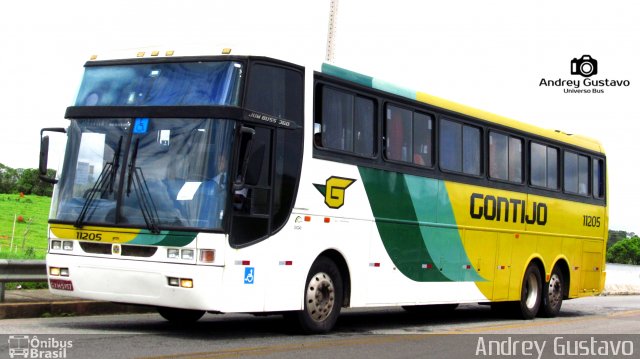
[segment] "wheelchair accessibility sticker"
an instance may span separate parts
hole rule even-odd
[[[253,284],[254,282],[254,267],[245,267],[244,280],[244,284]]]

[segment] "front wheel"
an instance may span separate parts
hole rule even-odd
[[[341,275],[337,267],[333,261],[325,257],[320,257],[313,264],[307,277],[306,282],[304,296],[304,306],[302,311],[295,312],[294,315],[300,328],[306,334],[325,333],[331,330],[335,324],[339,316],[343,301],[343,288]]]
[[[561,271],[556,266],[553,270],[548,283],[545,284],[543,288],[542,303],[540,310],[540,315],[544,317],[555,317],[559,313],[562,303],[564,295],[564,279]]]

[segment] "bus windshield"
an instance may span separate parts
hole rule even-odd
[[[229,105],[233,106],[239,104],[240,84],[242,77],[242,63],[229,61],[202,62],[152,63],[116,65],[93,65],[86,67],[78,95],[75,102],[75,106],[154,106],[207,105],[211,106],[222,105]]]
[[[53,219],[62,222],[73,223],[79,228],[85,224],[129,226],[147,228],[153,232],[163,228],[194,228],[216,231],[221,231],[230,180],[228,174],[230,168],[229,162],[234,136],[235,121],[214,119],[149,118],[116,119],[72,119],[68,132],[69,140],[61,179],[53,206]]]

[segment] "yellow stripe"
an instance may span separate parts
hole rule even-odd
[[[94,226],[85,226],[80,229],[70,225],[52,224],[50,228],[52,233],[58,238],[69,240],[84,240],[108,243],[125,243],[131,241],[138,235],[140,231],[139,229],[126,228],[114,228]]]
[[[602,147],[598,141],[579,135],[569,135],[565,133],[552,130],[545,129],[488,112],[467,106],[435,96],[420,92],[416,92],[416,98],[418,101],[473,117],[496,123],[508,127],[539,135],[562,142],[571,144],[596,152],[603,153]]]

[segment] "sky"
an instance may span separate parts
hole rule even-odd
[[[640,116],[634,106],[640,99],[640,23],[635,1],[521,1],[495,0],[409,1],[339,0],[334,64],[361,73],[487,111],[543,127],[593,137],[601,142],[607,153],[611,229],[640,233],[638,204],[640,200],[639,131]],[[31,0],[2,3],[0,14],[0,114],[4,128],[0,133],[0,163],[16,168],[36,168],[38,164],[39,130],[45,127],[67,127],[64,111],[73,101],[82,73],[82,66],[92,55],[125,49],[133,53],[142,48],[163,50],[194,46],[213,48],[222,43],[268,46],[284,56],[303,54],[318,65],[324,60],[330,0],[207,0],[149,0],[123,1],[67,0],[59,1]],[[583,54],[597,60],[597,73],[589,79],[627,81],[630,86],[584,87],[582,76],[571,74],[571,60],[584,61]],[[572,86],[540,86],[541,79],[581,81],[581,89],[599,89],[604,93],[565,93]]]

